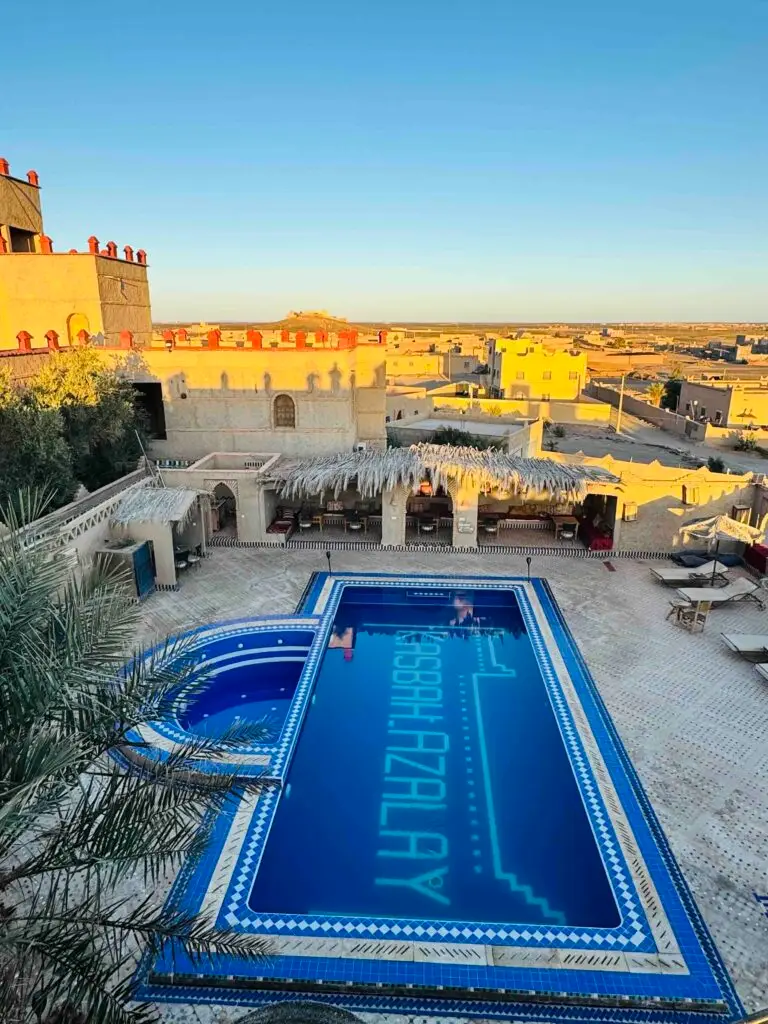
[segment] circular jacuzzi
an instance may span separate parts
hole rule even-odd
[[[205,687],[188,701],[181,690],[176,711],[176,719],[183,732],[211,736],[221,734],[237,722],[255,722],[266,718],[275,733],[279,733],[294,695],[314,634],[308,629],[260,629],[256,632],[208,638],[202,650],[195,652],[196,660],[207,679]]]
[[[162,721],[153,721],[141,727],[142,739],[150,744],[160,758],[171,752],[176,744],[187,742],[192,735],[214,739],[238,724],[267,722],[270,737],[261,743],[235,748],[241,757],[279,743],[318,625],[316,620],[287,619],[248,620],[219,624],[193,631],[181,639],[181,653],[176,656],[179,668],[185,671],[187,681],[179,690],[173,706],[173,714]],[[173,669],[175,660],[172,651],[168,667]]]

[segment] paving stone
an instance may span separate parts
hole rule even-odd
[[[535,556],[531,574],[547,578],[642,780],[748,1011],[755,1011],[768,1003],[768,917],[754,895],[768,893],[764,851],[768,848],[768,684],[723,645],[720,632],[768,633],[768,615],[751,602],[713,610],[703,634],[691,635],[665,618],[673,592],[653,581],[646,563],[614,557],[615,573],[606,571],[601,560],[560,557]],[[324,550],[214,548],[210,558],[183,580],[180,591],[154,594],[141,609],[142,642],[222,619],[293,612],[311,572],[327,570]],[[332,563],[335,571],[485,573],[489,576],[526,575],[525,557],[501,552],[401,552],[333,550]],[[192,1020],[207,1024],[230,1019],[224,1010],[200,1007],[182,1017],[183,1007],[162,1008],[168,1020]],[[372,1021],[382,1016],[363,1014]]]

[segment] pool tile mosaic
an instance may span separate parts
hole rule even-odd
[[[244,910],[244,897],[257,870],[279,795],[278,785],[265,789],[255,805],[217,822],[213,846],[198,864],[185,866],[171,896],[190,909],[215,910],[221,925],[274,936],[279,952],[263,976],[291,993],[303,987],[322,997],[323,985],[340,989],[332,1001],[362,1009],[378,998],[365,991],[381,985],[395,993],[384,1000],[401,1011],[473,1014],[474,992],[480,993],[481,1016],[498,1016],[498,1003],[515,997],[514,1016],[542,1019],[538,1000],[561,1001],[567,992],[567,1019],[650,1020],[654,1004],[666,1006],[666,1019],[701,1019],[711,1013],[723,1021],[739,1015],[741,1007],[621,744],[545,581],[502,578],[347,575],[318,574],[307,589],[301,612],[312,616],[317,630],[279,749],[270,750],[269,776],[279,781],[287,771],[334,615],[344,588],[378,583],[398,587],[507,588],[515,592],[622,915],[619,928],[598,930],[456,922],[298,918],[284,915],[260,915]],[[195,987],[238,976],[245,991],[238,998],[257,1002],[265,997],[236,961],[223,961],[210,972],[199,970],[180,948],[166,949],[154,964],[144,963],[146,995],[177,1000],[186,980]],[[594,1015],[576,1005],[584,1000],[608,1005]],[[230,996],[216,984],[205,991],[226,1002]],[[545,1019],[563,1014],[548,1004]],[[461,990],[457,999],[447,997],[453,987]]]

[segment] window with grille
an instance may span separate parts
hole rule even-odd
[[[523,371],[518,371],[516,374],[516,379],[519,380],[525,380],[525,372]]]
[[[569,378],[570,380],[574,380],[578,379],[578,373],[575,371],[569,371]]]
[[[544,371],[542,375],[542,379],[548,381],[552,379],[552,375],[551,371]]]
[[[287,395],[278,395],[274,402],[274,427],[295,428],[296,424],[296,417],[295,404],[292,398]]]

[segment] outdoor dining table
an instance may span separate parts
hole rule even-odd
[[[560,533],[564,527],[569,526],[574,527],[574,539],[578,539],[579,520],[572,515],[564,515],[555,514],[550,516],[550,518],[554,525],[555,535],[555,539],[558,539]]]

